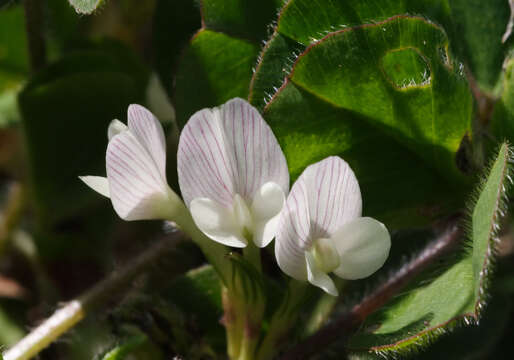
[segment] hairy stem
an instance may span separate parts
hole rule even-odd
[[[112,296],[129,287],[137,276],[155,266],[159,259],[174,250],[182,235],[179,233],[163,239],[144,252],[120,270],[112,273],[112,274],[79,297],[65,304],[52,315],[25,337],[3,354],[4,360],[27,360],[33,357],[55,340],[78,323],[89,313],[100,308],[107,302],[112,301]]]
[[[43,0],[24,0],[25,23],[28,42],[28,49],[31,68],[33,72],[36,72],[46,65],[46,44],[44,34],[43,4]]]
[[[423,270],[436,260],[449,251],[454,248],[462,236],[462,230],[459,224],[460,218],[454,217],[449,223],[445,230],[433,241],[415,258],[399,269],[394,275],[368,295],[362,299],[362,301],[319,331],[298,344],[288,351],[281,359],[284,360],[293,360],[304,359],[315,353],[319,353],[329,345],[336,340],[340,340],[348,335],[372,313],[381,307],[395,295],[399,293],[405,286]]]

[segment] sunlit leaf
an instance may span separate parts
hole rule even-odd
[[[341,155],[355,171],[361,187],[364,200],[364,212],[394,226],[416,222],[422,223],[462,202],[462,188],[451,190],[452,184],[464,184],[468,182],[458,166],[457,153],[464,137],[469,135],[471,130],[471,99],[467,84],[449,58],[441,58],[440,50],[446,47],[446,38],[440,28],[417,17],[399,16],[378,24],[346,29],[335,33],[312,45],[298,57],[286,82],[275,95],[264,110],[264,117],[271,125],[286,156],[292,177],[296,177],[308,165],[329,155]]]
[[[480,320],[487,298],[488,286],[491,279],[492,265],[498,240],[499,222],[505,211],[505,194],[510,184],[510,162],[512,158],[511,150],[507,144],[503,144],[499,150],[498,155],[491,167],[486,179],[480,187],[476,201],[471,209],[470,247],[457,262],[431,281],[424,279],[409,291],[402,295],[370,317],[363,328],[350,341],[349,348],[357,352],[361,351],[379,353],[387,358],[414,352],[461,323],[467,324]]]

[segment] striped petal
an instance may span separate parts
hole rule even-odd
[[[303,176],[299,176],[301,177],[295,182],[287,199],[284,208],[281,213],[275,241],[275,253],[279,267],[288,275],[298,280],[307,281],[307,267],[305,255],[306,245],[309,239],[310,227],[310,216],[307,190]]]
[[[308,167],[306,169],[301,176],[304,180],[308,195],[308,204],[310,216],[311,228],[310,236],[311,240],[328,237],[343,225],[348,222],[361,216],[362,208],[362,202],[360,190],[358,182],[352,170],[346,162],[339,157],[332,156]]]
[[[130,131],[148,154],[148,156],[155,165],[163,182],[166,182],[166,174],[165,170],[166,160],[166,145],[164,133],[161,125],[157,118],[149,111],[140,105],[133,104],[128,107],[128,127]]]
[[[163,160],[160,153],[156,154],[151,152],[158,147],[160,140],[159,131],[154,132],[140,128],[139,135],[133,134],[129,124],[130,131],[122,132],[112,138],[108,145],[106,157],[106,166],[111,198],[115,210],[122,219],[129,220],[137,220],[163,218],[167,218],[167,205],[170,200],[171,192],[167,184],[163,170],[164,164],[159,162]],[[143,133],[147,135],[146,141],[141,143],[139,140]],[[148,148],[144,146],[151,143],[155,144]]]
[[[331,236],[334,242],[341,259],[341,264],[338,268],[334,270],[335,274],[344,279],[352,280],[364,278],[369,276],[382,267],[388,257],[391,244],[390,236],[388,231],[384,225],[376,220],[368,217],[363,217],[354,220],[344,225]]]
[[[230,207],[235,194],[239,194],[250,205],[255,194],[266,182],[275,182],[286,195],[289,187],[289,178],[286,160],[274,135],[257,110],[245,101],[235,98],[218,108],[201,110],[192,116],[181,133],[178,152],[178,166],[179,184],[185,201],[188,206],[194,198],[209,198],[226,207]]]
[[[318,284],[323,284],[323,288],[330,293],[334,293],[324,277],[320,276],[314,263],[309,269],[306,259],[306,252],[310,251],[314,241],[320,238],[329,238],[331,234],[346,223],[360,217],[362,208],[362,203],[359,185],[352,170],[345,161],[338,157],[329,157],[306,168],[293,186],[282,211],[276,238],[275,250],[278,264],[285,273],[299,280],[306,280]]]
[[[106,177],[96,176],[79,176],[79,179],[83,181],[84,183],[97,192],[104,196],[108,198],[110,197],[109,186],[108,180]]]

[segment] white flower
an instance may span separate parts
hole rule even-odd
[[[210,238],[225,245],[236,247],[244,247],[252,240],[259,247],[265,247],[275,236],[279,215],[289,188],[289,175],[286,160],[274,135],[257,110],[244,100],[235,98],[218,108],[201,110],[192,116],[182,131],[179,142],[178,155],[178,169],[179,183],[185,203],[189,208],[197,227]]]
[[[332,272],[341,278],[350,280],[363,278],[372,274],[383,265],[388,256],[391,242],[389,233],[383,224],[371,218],[361,217],[362,205],[361,193],[356,177],[347,163],[338,157],[330,157],[306,168],[293,186],[281,215],[275,243],[275,252],[279,266],[288,275],[299,280],[307,280],[332,295],[337,296],[338,292],[331,277],[327,274]]]
[[[169,212],[174,208],[171,204],[177,202],[178,196],[168,187],[165,171],[166,156],[165,139],[162,127],[158,120],[148,110],[141,106],[133,104],[128,107],[128,126],[117,120],[113,120],[109,126],[108,131],[109,141],[106,154],[106,164],[107,178],[98,176],[83,176],[79,178],[93,189],[106,197],[110,197],[115,210],[120,217],[125,220],[168,219],[173,216]]]

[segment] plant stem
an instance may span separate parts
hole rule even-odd
[[[178,227],[182,230],[199,246],[206,257],[209,263],[213,266],[224,285],[228,285],[228,281],[231,277],[232,269],[230,263],[227,259],[228,249],[224,246],[207,237],[203,232],[198,229],[189,211],[180,198],[173,190],[169,189],[170,205],[168,212],[167,219],[176,223]]]
[[[415,258],[403,266],[391,277],[370,294],[362,299],[361,302],[313,335],[296,345],[281,358],[283,360],[295,360],[304,359],[315,353],[319,353],[335,340],[340,340],[345,337],[360,324],[372,313],[381,307],[400,291],[414,278],[423,270],[427,268],[432,262],[447,253],[455,247],[462,236],[463,232],[459,225],[460,217],[455,217],[449,221],[445,230],[433,241]]]
[[[290,279],[288,287],[288,293],[284,297],[281,304],[278,309],[273,315],[270,323],[269,330],[260,345],[256,358],[259,360],[264,360],[271,359],[280,349],[281,345],[285,343],[285,337],[293,326],[297,319],[298,315],[297,307],[304,301],[305,293],[308,287],[308,283]]]
[[[230,359],[237,359],[239,356],[241,351],[242,333],[242,323],[241,319],[242,315],[242,310],[238,303],[237,299],[231,291],[226,287],[222,287],[222,302],[224,310],[223,323],[226,329],[227,341],[227,353]]]
[[[89,313],[99,308],[106,302],[111,302],[113,295],[128,287],[137,276],[153,267],[160,258],[174,250],[178,242],[182,239],[183,235],[179,233],[159,241],[154,245],[120,270],[115,272],[76,299],[67,303],[25,337],[3,354],[4,360],[27,360],[33,357],[55,340],[78,323]]]
[[[44,34],[43,5],[43,0],[24,0],[25,23],[28,42],[28,50],[32,72],[36,72],[46,65],[46,44]]]
[[[261,258],[260,249],[255,245],[251,239],[250,239],[247,246],[243,249],[243,255],[246,260],[250,263],[257,269],[259,273],[262,272]]]

